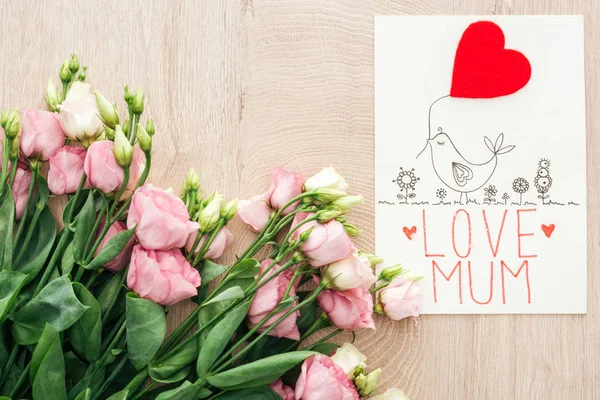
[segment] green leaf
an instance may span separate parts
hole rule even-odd
[[[240,299],[245,297],[244,290],[239,286],[234,286],[227,289],[217,295],[213,298],[207,302],[202,305],[206,306],[210,304],[224,301],[229,300]]]
[[[75,207],[72,215],[74,218],[84,205],[87,200],[88,195],[93,191],[89,189],[84,189],[77,200],[77,204],[75,204],[75,196],[72,196],[66,205],[63,211],[62,218],[65,229],[69,229],[69,223],[66,219],[68,215],[70,208]]]
[[[115,302],[122,288],[121,284],[123,276],[127,271],[123,270],[117,273],[112,275],[110,279],[107,283],[102,289],[100,293],[97,298],[98,302],[100,306],[101,314],[104,315],[110,310],[112,309]]]
[[[75,294],[82,304],[89,307],[77,322],[68,330],[68,337],[75,351],[82,357],[91,362],[97,360],[100,354],[102,326],[101,319],[100,307],[94,296],[81,283],[72,283]]]
[[[282,398],[276,393],[267,385],[255,387],[223,392],[217,396],[216,396],[215,400],[237,400],[241,399],[248,400],[282,400]]]
[[[260,269],[260,264],[257,260],[250,258],[241,261],[237,263],[235,267],[233,268],[229,274],[230,276],[240,278],[253,278],[259,273]]]
[[[212,385],[220,389],[229,390],[247,388],[265,385],[274,381],[281,377],[284,373],[309,357],[318,353],[307,351],[297,351],[272,356],[228,370],[224,371],[212,376],[207,377],[207,381]]]
[[[15,217],[15,201],[11,190],[7,190],[1,201],[0,210],[0,268],[4,268],[11,269],[12,264],[13,236]]]
[[[120,391],[110,396],[107,400],[126,400],[129,393],[129,390],[127,389]]]
[[[307,303],[298,310],[300,314],[296,322],[300,333],[304,333],[312,326],[315,321],[317,317],[317,302],[312,301]],[[312,294],[312,292],[303,291],[305,292],[298,292],[299,300],[301,302],[310,294]]]
[[[16,342],[22,345],[36,344],[43,331],[46,322],[50,323],[54,328],[61,332],[72,326],[83,314],[88,308],[77,299],[70,282],[67,276],[63,276],[50,282],[28,303],[15,313],[13,320],[12,333]]]
[[[88,388],[86,390],[78,395],[75,400],[90,400],[91,398],[91,390],[92,389]]]
[[[150,364],[148,370],[151,378],[158,382],[167,383],[177,382],[187,377],[189,373],[193,368],[195,363],[194,362],[198,357],[198,340],[192,339],[180,350],[174,355],[164,360],[159,360]]]
[[[223,274],[229,267],[221,265],[213,262],[209,260],[204,260],[202,268],[200,270],[201,279],[202,283],[201,286],[205,286],[216,278]]]
[[[61,261],[61,273],[62,275],[66,275],[70,274],[74,266],[75,262],[73,254],[73,242],[70,242],[68,246],[66,248],[63,254]]]
[[[257,360],[263,358],[282,353],[292,345],[295,344],[297,349],[299,342],[285,338],[279,338],[272,336],[264,336],[259,342],[252,347],[248,354],[246,358],[247,362],[252,362]]]
[[[41,208],[45,207],[48,201],[50,193],[46,179],[38,171],[36,179],[37,180],[36,184],[37,186],[38,198],[36,203],[36,207]]]
[[[149,361],[153,359],[159,348],[164,338],[166,331],[166,319],[163,307],[149,300],[139,298],[135,293],[128,293],[126,300],[126,322],[128,354],[130,360],[134,367],[138,370],[147,365]]]
[[[73,255],[76,262],[81,265],[84,260],[85,247],[89,236],[95,234],[92,230],[95,222],[95,207],[93,193],[94,192],[90,191],[86,201],[77,218],[73,242]]]
[[[330,355],[341,346],[337,345],[339,344],[328,342],[321,342],[323,343],[318,343],[307,348],[311,351],[319,352],[320,353],[328,356]]]
[[[103,384],[106,372],[106,368],[107,367],[103,366],[97,369],[97,373],[87,375],[74,386],[68,393],[67,400],[75,400],[78,395],[89,387],[94,394],[100,387]]]
[[[64,354],[65,366],[65,379],[67,383],[68,388],[71,388],[84,378],[88,365],[79,359],[75,353],[71,351]]]
[[[197,363],[197,372],[199,376],[203,378],[207,376],[209,369],[222,353],[239,325],[244,321],[252,302],[248,301],[236,307],[225,315],[222,320],[215,325],[201,345],[200,352]]]
[[[59,332],[51,325],[46,323],[39,341],[34,350],[31,361],[30,380],[32,383],[33,399],[38,400],[65,400],[67,396],[65,384],[65,367]]]
[[[188,381],[184,381],[182,385],[176,388],[159,394],[156,398],[156,400],[195,400],[200,390],[198,386],[195,385]]]
[[[34,228],[33,226],[33,233],[27,247],[24,251],[24,254],[19,261],[18,265],[15,265],[12,269],[28,275],[26,283],[32,281],[40,272],[52,250],[56,236],[56,224],[49,208],[45,207],[41,212]],[[17,246],[17,253],[20,251],[25,235],[22,235]]]
[[[131,229],[119,232],[109,242],[89,264],[85,266],[86,269],[91,270],[101,267],[108,263],[118,256],[125,248],[133,235],[135,231],[135,227]]]
[[[0,273],[0,324],[3,322],[10,311],[17,297],[26,280],[26,275],[18,272],[7,270],[2,270]]]

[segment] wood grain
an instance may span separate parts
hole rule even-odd
[[[354,215],[354,222],[365,230],[357,245],[368,250],[374,246],[373,223],[373,16],[391,14],[581,14],[585,16],[589,210],[589,276],[588,315],[582,316],[525,315],[431,316],[395,323],[379,320],[377,332],[359,332],[356,344],[367,354],[370,366],[384,369],[380,388],[401,387],[414,399],[600,399],[600,340],[599,197],[599,128],[600,50],[599,3],[595,0],[402,0],[261,0],[145,1],[141,0],[47,1],[0,2],[1,107],[43,107],[44,80],[57,75],[59,63],[74,51],[89,68],[87,79],[111,99],[119,99],[123,85],[142,86],[147,94],[147,113],[156,119],[154,168],[150,180],[159,186],[179,188],[189,167],[199,169],[205,191],[218,190],[230,197],[247,197],[267,188],[270,168],[283,164],[309,175],[331,164],[347,177],[354,192],[366,195],[367,203]],[[240,251],[253,237],[237,222],[232,223],[238,240],[231,254]],[[171,326],[184,318],[193,306],[186,304],[174,308],[168,316]]]

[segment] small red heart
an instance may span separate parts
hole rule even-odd
[[[494,23],[489,21],[480,21],[470,24],[463,34],[458,45],[455,57],[450,96],[461,98],[491,98],[508,95],[516,92],[527,84],[531,76],[531,66],[527,58],[519,51],[504,48],[505,44],[505,38],[502,29]]]
[[[547,225],[543,224],[542,223],[541,228],[547,238],[550,238],[555,228],[555,225],[553,224]]]
[[[403,226],[403,231],[406,236],[409,240],[412,240],[417,230],[416,226],[413,226],[409,228],[405,226],[404,228]]]

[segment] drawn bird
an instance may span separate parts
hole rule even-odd
[[[460,193],[460,203],[463,204],[463,194],[465,197],[465,202],[468,202],[468,193],[476,191],[489,181],[496,169],[498,161],[498,155],[505,154],[513,150],[516,146],[510,145],[502,148],[504,133],[500,134],[494,143],[487,137],[483,138],[487,147],[492,153],[491,158],[486,162],[479,164],[472,163],[466,160],[461,154],[447,134],[443,132],[442,128],[438,128],[439,133],[432,138],[427,140],[427,145],[431,148],[432,163],[435,173],[446,186],[455,191]]]

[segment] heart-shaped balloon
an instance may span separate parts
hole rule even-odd
[[[469,25],[463,34],[457,48],[454,64],[450,96],[462,98],[491,98],[513,94],[525,86],[531,77],[531,66],[527,58],[519,51],[504,48],[505,44],[505,37],[500,27],[491,21],[479,21]]]

